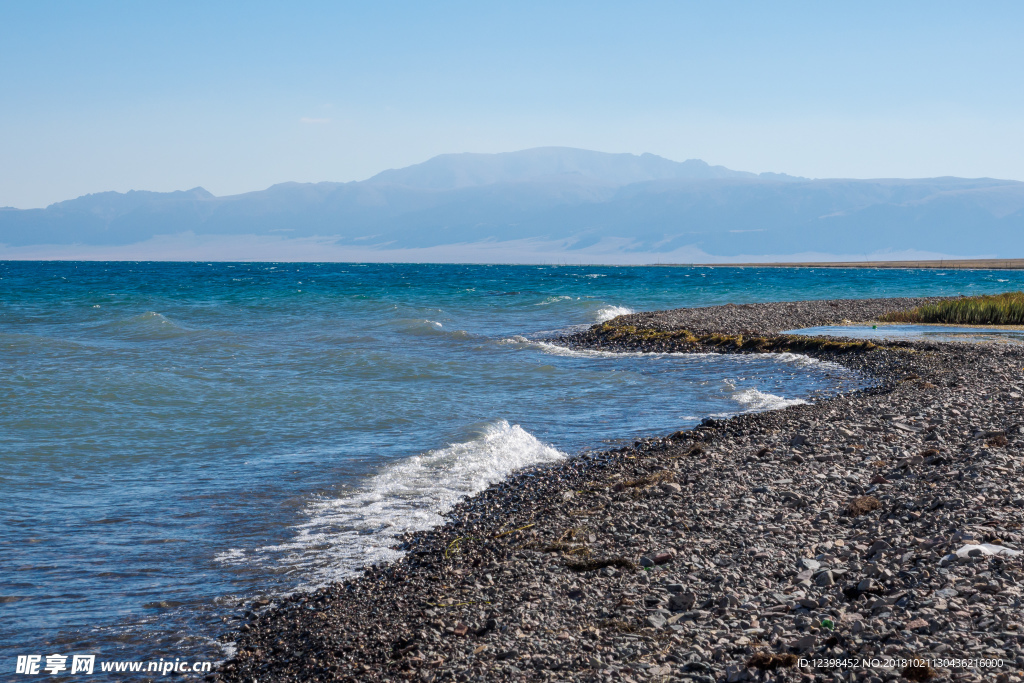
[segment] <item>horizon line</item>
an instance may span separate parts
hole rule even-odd
[[[1024,270],[1024,258],[996,259],[963,259],[901,260],[794,262],[783,261],[731,263],[727,262],[709,263],[641,263],[633,264],[546,262],[539,263],[517,262],[470,262],[402,261],[387,262],[367,261],[320,261],[195,259],[191,260],[131,259],[34,259],[0,258],[0,263],[123,263],[141,264],[148,263],[173,264],[310,264],[387,265],[451,265],[476,266],[579,267],[639,268],[645,267],[702,268],[798,268],[948,270]]]

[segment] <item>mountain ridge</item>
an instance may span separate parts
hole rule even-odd
[[[909,249],[956,256],[1024,256],[1024,182],[986,178],[854,179],[807,179],[779,174],[736,171],[693,159],[678,163],[655,155],[613,154],[568,148],[546,147],[507,153],[441,155],[402,169],[389,169],[360,182],[278,183],[264,190],[218,197],[200,187],[165,193],[142,191],[94,193],[37,209],[0,211],[0,256],[33,245],[124,246],[171,235],[222,236],[241,244],[263,236],[312,239],[343,249],[410,250],[529,241],[558,244],[567,255],[600,249],[609,254],[698,252],[725,258],[746,254],[866,254]]]
[[[697,179],[739,177],[756,177],[757,174],[714,166],[698,159],[676,162],[653,154],[607,153],[564,147],[539,147],[520,151],[492,154],[466,153],[438,155],[424,162],[401,168],[382,171],[363,182],[378,184],[388,183],[423,189],[455,189],[511,182],[570,179],[621,185],[650,180],[677,178]]]

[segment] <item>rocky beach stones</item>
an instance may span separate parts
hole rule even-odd
[[[666,424],[665,436],[527,471],[453,507],[445,526],[403,539],[401,559],[349,581],[248,611],[241,630],[224,635],[238,651],[213,677],[227,681],[644,681],[699,683],[754,681],[874,683],[917,680],[1022,683],[1024,652],[1024,523],[1024,349],[1010,346],[902,342],[868,349],[808,348],[803,352],[869,373],[878,380],[877,388],[777,411],[709,421],[687,430]],[[612,322],[635,326],[628,335],[595,328],[559,343],[619,351],[701,351],[684,335],[657,335],[682,329],[703,334],[760,334],[847,319],[864,320],[920,301],[869,300],[767,304],[636,314]]]

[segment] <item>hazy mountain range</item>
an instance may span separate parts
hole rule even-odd
[[[678,163],[655,155],[610,154],[576,149],[547,147],[500,154],[449,154],[409,167],[385,171],[363,182],[282,183],[261,191],[218,198],[201,188],[167,193],[136,191],[92,194],[37,209],[0,208],[0,258],[141,258],[476,261],[686,262],[788,257],[861,258],[888,254],[921,258],[928,255],[1014,257],[1024,256],[1024,183],[1009,180],[956,178],[848,180],[807,178],[735,171],[694,159]]]

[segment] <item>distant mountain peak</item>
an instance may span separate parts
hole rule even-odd
[[[712,166],[699,159],[676,162],[654,154],[609,153],[566,147],[540,147],[525,150],[492,154],[474,153],[443,154],[411,166],[382,172],[364,182],[371,184],[389,184],[421,189],[447,190],[496,184],[563,180],[617,186],[655,180],[688,179],[755,178],[755,174],[731,170],[721,166]]]

